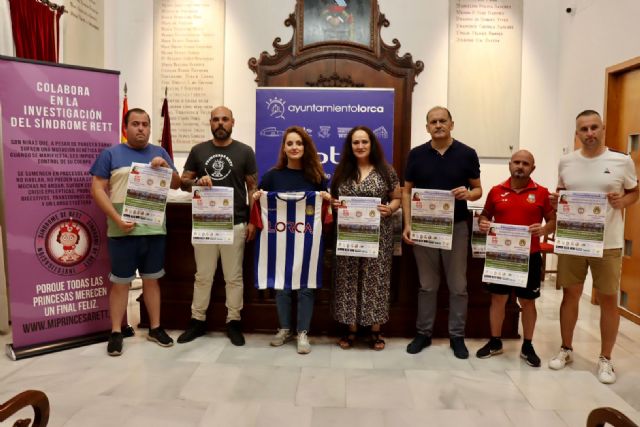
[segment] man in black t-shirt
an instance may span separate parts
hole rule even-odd
[[[206,333],[206,312],[209,306],[212,284],[219,256],[221,260],[226,285],[227,335],[233,344],[240,346],[245,343],[240,322],[240,314],[243,304],[243,279],[242,268],[245,241],[253,240],[255,233],[255,227],[248,223],[249,207],[247,200],[252,204],[257,182],[257,171],[255,153],[250,147],[231,138],[232,130],[235,122],[231,110],[223,105],[212,110],[210,122],[213,139],[195,145],[187,158],[182,176],[182,188],[190,192],[192,185],[203,186],[219,186],[232,187],[234,192],[234,239],[232,245],[204,244],[193,244],[197,271],[195,277],[192,305],[192,316],[188,329],[177,339],[178,343],[188,342]]]

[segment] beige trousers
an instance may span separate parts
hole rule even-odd
[[[245,224],[236,224],[234,228],[234,244],[227,245],[193,244],[197,271],[195,275],[194,289],[192,305],[192,318],[202,321],[206,320],[206,312],[210,302],[212,283],[217,268],[218,258],[221,258],[222,267],[225,281],[227,315],[226,322],[233,320],[240,320],[240,313],[243,307],[243,258],[245,243]]]

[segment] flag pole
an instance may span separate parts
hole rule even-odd
[[[173,161],[172,139],[171,134],[170,121],[168,105],[168,100],[167,96],[168,92],[168,86],[165,86],[165,96],[162,107],[161,115],[164,119],[162,132],[161,145],[167,152]]]
[[[127,86],[126,82],[125,81],[124,88],[124,96],[122,110],[121,136],[121,143],[126,143],[127,141],[127,137],[125,121],[125,117],[128,111]]]

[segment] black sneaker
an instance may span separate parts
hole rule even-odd
[[[192,341],[197,338],[204,335],[206,332],[206,322],[192,318],[191,317],[188,327],[177,339],[177,343],[186,343]]]
[[[535,351],[532,345],[527,348],[522,348],[521,352],[520,357],[523,358],[528,365],[534,367],[540,367],[541,365],[541,361],[540,359],[535,352]]]
[[[159,326],[159,327],[153,329],[149,329],[149,332],[147,338],[149,341],[153,341],[163,347],[168,347],[173,346],[174,342],[172,338],[167,334],[163,328]]]
[[[495,355],[502,354],[503,352],[502,344],[501,340],[497,340],[491,339],[488,343],[479,349],[476,353],[476,357],[482,359],[488,358]]]
[[[461,359],[466,359],[469,357],[469,353],[464,341],[464,337],[451,337],[450,340],[450,346],[453,351],[455,357]]]
[[[410,354],[416,354],[420,352],[425,348],[431,345],[432,342],[431,337],[424,334],[418,333],[414,338],[407,346],[406,351]]]
[[[232,320],[227,323],[227,335],[231,342],[233,344],[237,346],[243,346],[245,343],[245,339],[242,332],[241,324],[239,320]]]
[[[109,337],[108,342],[107,351],[110,356],[119,356],[122,354],[123,342],[123,334],[120,332],[112,332]]]

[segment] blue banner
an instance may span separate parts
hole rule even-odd
[[[284,131],[287,127],[295,125],[305,128],[315,143],[325,172],[331,177],[340,159],[343,143],[348,133],[354,126],[363,125],[373,130],[383,148],[387,162],[392,163],[393,141],[394,89],[322,88],[256,88],[256,142],[255,149],[260,177],[276,164]]]

